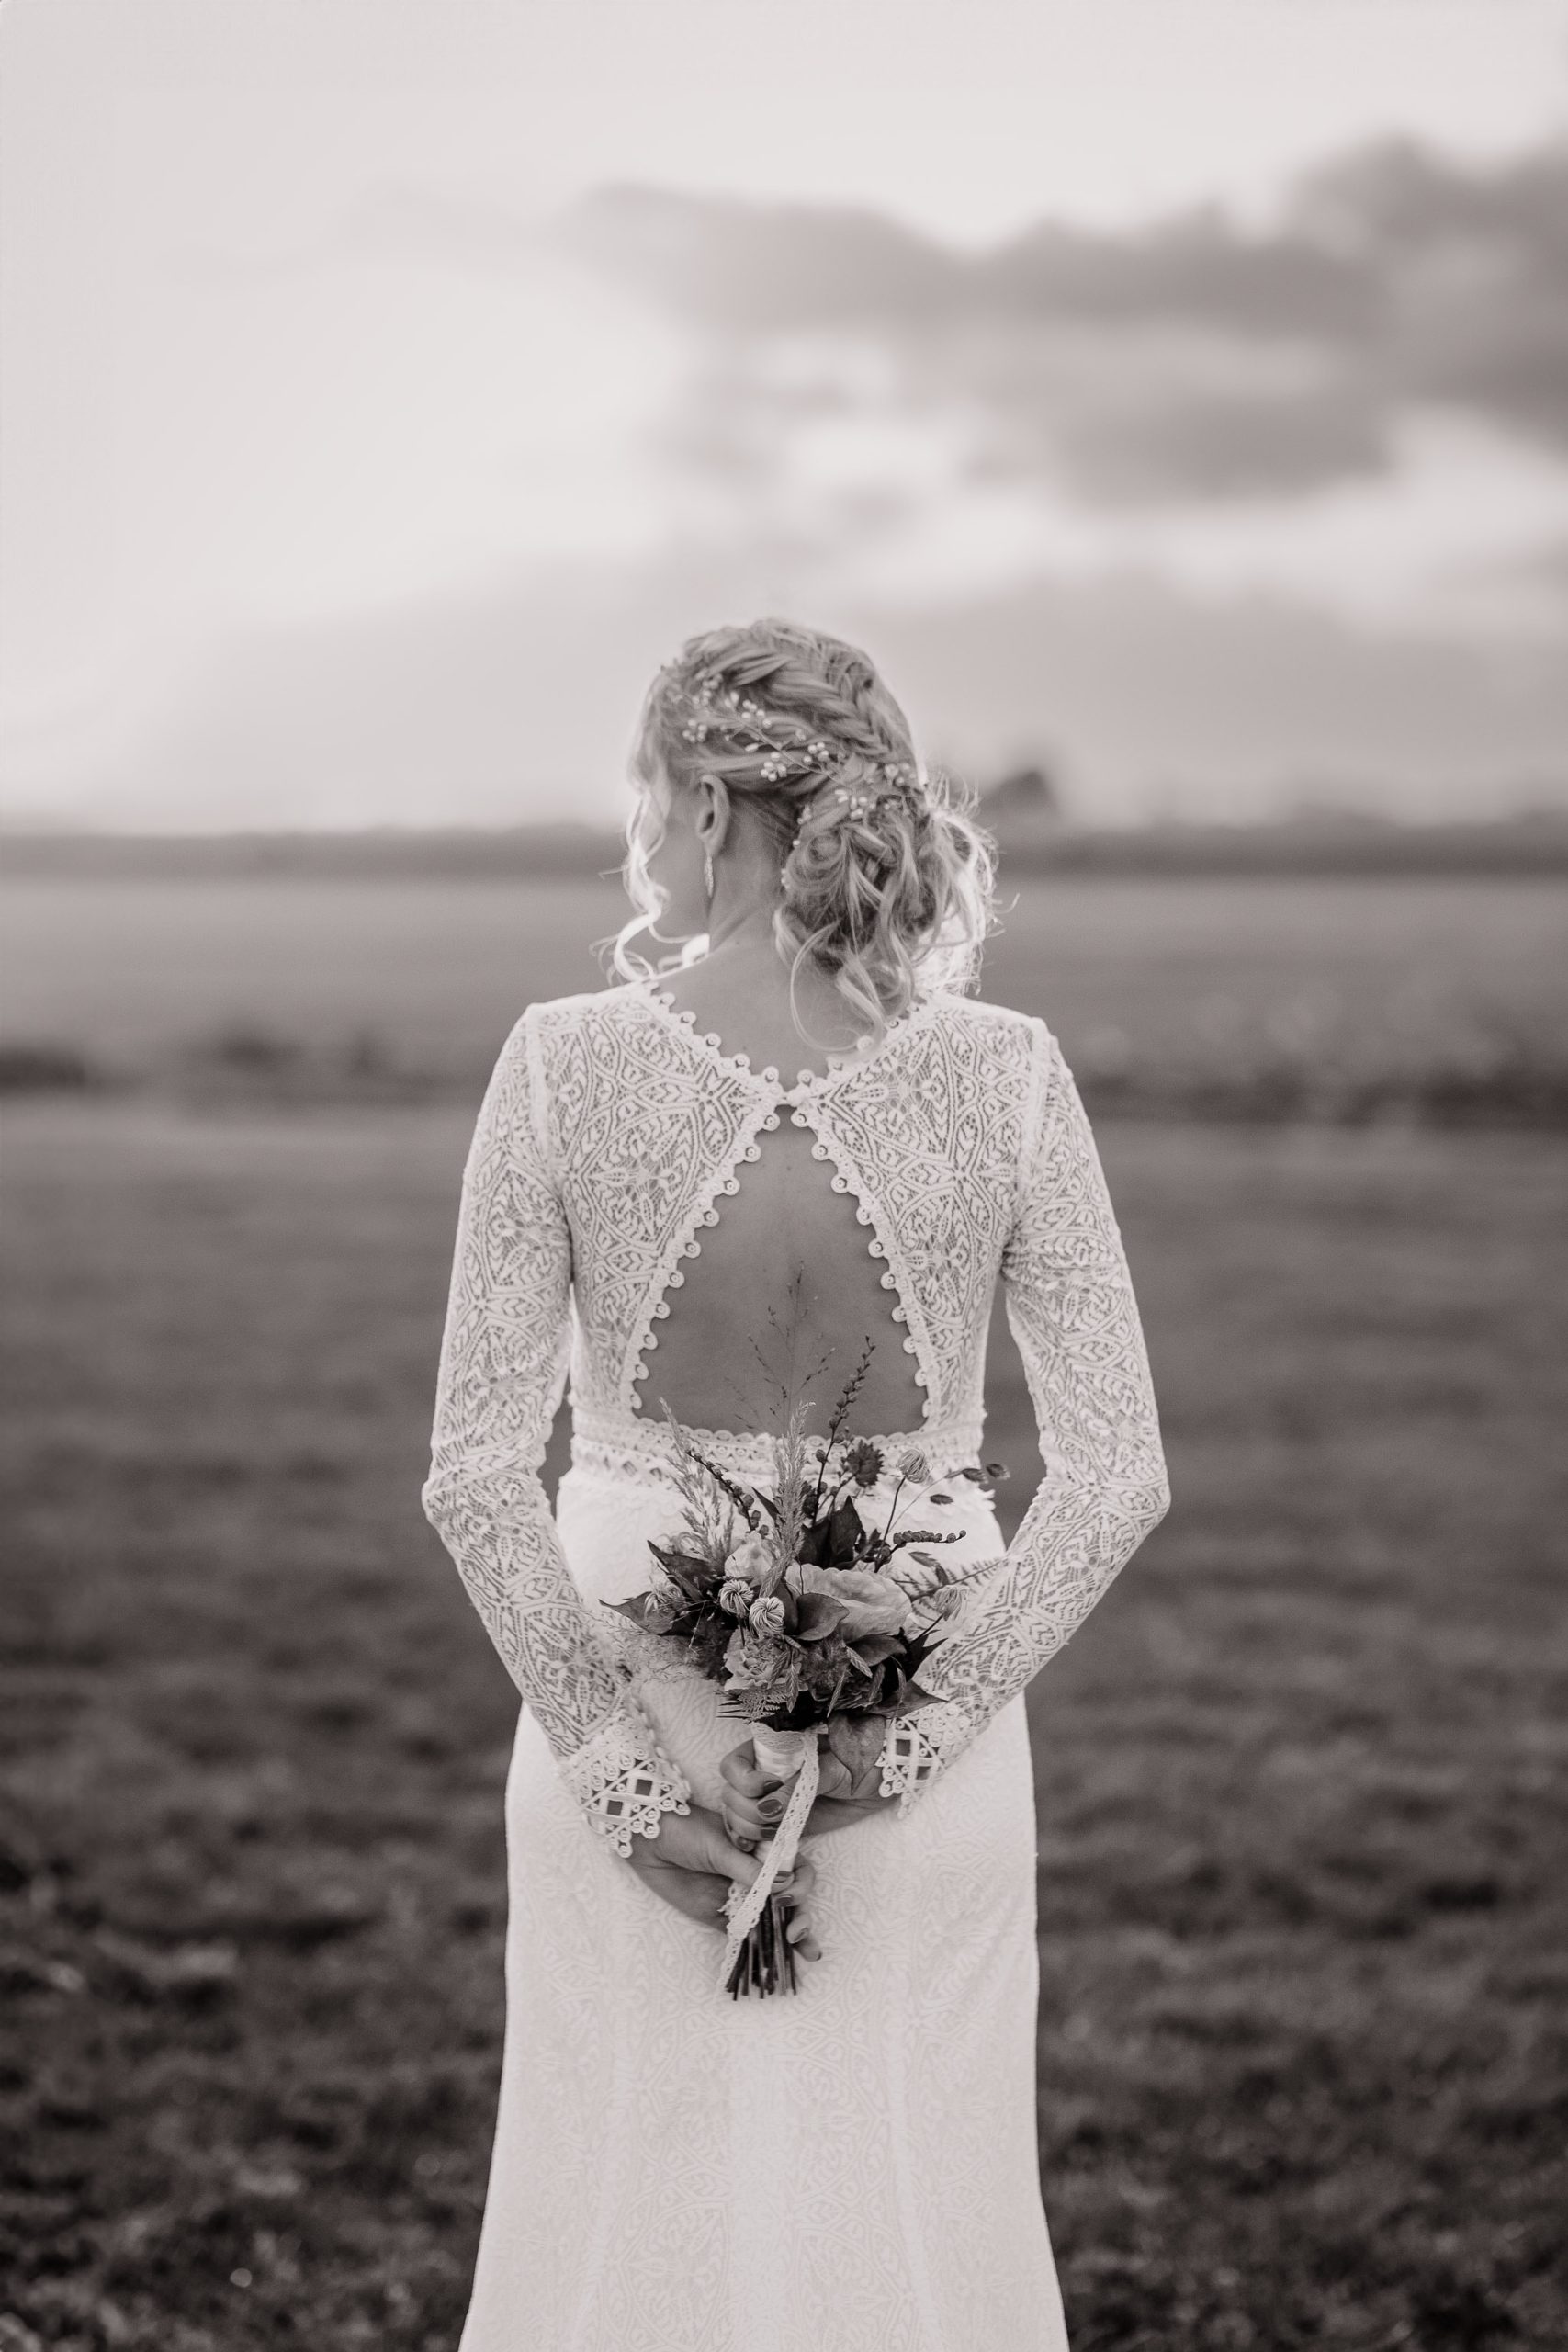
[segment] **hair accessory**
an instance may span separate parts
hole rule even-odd
[[[734,688],[722,688],[722,672],[705,668],[684,683],[668,664],[671,691],[689,706],[680,730],[683,741],[698,748],[722,725],[728,750],[761,758],[760,780],[772,786],[817,776],[816,787],[795,804],[796,825],[821,802],[823,791],[831,791],[837,807],[847,807],[852,819],[864,821],[892,800],[915,814],[929,804],[927,790],[914,763],[894,757],[873,764],[871,775],[848,786],[834,781],[852,754],[838,753],[829,740],[807,733],[803,726],[764,709],[761,704]]]

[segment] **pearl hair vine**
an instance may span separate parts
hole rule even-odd
[[[848,754],[834,762],[832,743],[799,724],[766,711],[761,704],[732,687],[721,690],[718,673],[702,671],[683,695],[691,712],[680,727],[683,741],[702,747],[717,726],[723,726],[728,749],[744,754],[762,756],[761,781],[779,784],[828,767],[817,788],[797,802],[796,823],[827,798],[838,813],[846,809],[852,820],[864,821],[890,801],[914,814],[930,807],[929,794],[915,762],[895,757],[871,762],[872,775],[851,785],[834,781],[834,771],[847,764]],[[771,728],[785,730],[785,741],[768,731]],[[671,664],[666,667],[673,684],[681,685]]]

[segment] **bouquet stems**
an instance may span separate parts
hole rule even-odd
[[[737,1885],[722,1984],[734,1998],[755,1990],[760,1996],[797,1989],[794,1952],[786,1931],[793,1909],[773,1885],[778,1874],[793,1865],[801,1831],[817,1789],[818,1748],[817,1730],[787,1733],[760,1724],[753,1729],[753,1751],[761,1770],[781,1780],[799,1772],[796,1787],[775,1833],[767,1842],[758,1885],[743,1892]],[[734,1921],[740,1913],[750,1913],[748,1922],[737,1937]]]

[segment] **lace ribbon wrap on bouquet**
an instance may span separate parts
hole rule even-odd
[[[725,1907],[728,1923],[719,1982],[721,1989],[730,1988],[743,1944],[761,1919],[777,1879],[794,1866],[805,1823],[816,1800],[819,1781],[819,1734],[817,1728],[802,1732],[777,1731],[761,1724],[753,1727],[752,1747],[760,1770],[780,1781],[799,1773],[790,1800],[773,1837],[764,1842],[760,1874],[749,1889],[734,1883]]]

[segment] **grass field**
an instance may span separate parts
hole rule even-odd
[[[1380,2352],[1562,2344],[1568,2301],[1561,2263],[1568,2129],[1568,1746],[1560,1605],[1568,1375],[1562,1144],[1544,1136],[1150,1125],[1126,1121],[1100,1136],[1146,1322],[1175,1487],[1173,1513],[1032,1693],[1040,1807],[1042,2162],[1076,2352]],[[513,1693],[417,1504],[467,1112],[457,1108],[201,1116],[148,1097],[23,1104],[8,1117],[5,1466],[12,1526],[4,1648],[3,1981],[14,2034],[0,2070],[0,2129],[11,2154],[0,2245],[0,2352],[453,2351],[477,2234],[501,2055],[503,1780]],[[362,937],[298,983],[272,953],[270,1019],[345,1019],[393,982]],[[495,944],[446,924],[450,1012],[409,991],[480,1060],[530,977],[475,989]],[[998,1320],[987,1450],[1013,1466],[998,1498],[1012,1524],[1037,1470],[1021,1373]],[[159,1001],[214,1018],[214,968],[246,973],[252,945],[235,929],[207,942],[201,985]],[[105,944],[125,1035],[160,978],[132,968],[123,934]]]
[[[1341,1118],[1401,1113],[1568,1127],[1568,880],[1277,879],[1159,881],[1072,876],[1003,888],[1002,930],[988,944],[980,993],[1044,1015],[1061,1036],[1094,1108]],[[529,998],[604,986],[605,974],[585,944],[611,933],[628,910],[618,884],[558,880],[546,885],[388,881],[17,881],[0,893],[8,955],[3,1039],[67,1046],[112,1068],[248,1090],[476,1091],[513,1018]]]

